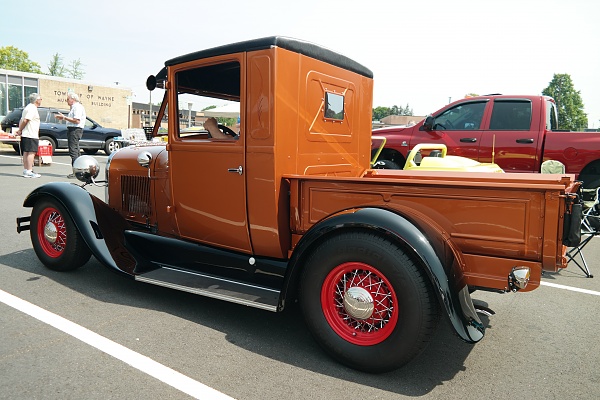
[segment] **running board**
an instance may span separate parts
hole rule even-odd
[[[136,280],[156,285],[227,301],[270,311],[276,312],[278,307],[280,291],[272,289],[224,279],[214,277],[190,271],[176,269],[168,267],[162,267],[157,269],[135,276]]]

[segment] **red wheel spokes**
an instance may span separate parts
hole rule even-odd
[[[378,344],[384,340],[393,332],[398,320],[397,297],[391,285],[384,275],[374,267],[363,263],[352,262],[339,265],[332,270],[325,279],[321,293],[321,304],[325,317],[332,328],[339,336],[354,344],[366,346]],[[357,288],[366,295],[372,303],[372,313],[366,318],[355,318],[345,309],[344,298],[350,288]]]
[[[42,211],[37,222],[37,232],[38,240],[43,250],[49,257],[56,258],[62,255],[65,249],[67,238],[67,232],[64,219],[63,218],[59,211],[54,208],[48,207]]]

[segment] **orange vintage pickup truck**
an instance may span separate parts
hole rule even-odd
[[[318,343],[337,360],[353,368],[373,372],[389,371],[406,363],[421,351],[435,329],[439,314],[446,316],[459,337],[472,344],[482,339],[485,327],[470,296],[475,289],[501,293],[532,290],[539,286],[542,270],[555,271],[566,266],[565,245],[574,245],[580,222],[578,184],[570,175],[555,175],[371,169],[370,159],[373,74],[366,66],[318,45],[285,37],[267,37],[204,50],[167,60],[160,73],[147,79],[149,89],[163,89],[164,95],[158,121],[168,118],[168,143],[138,143],[111,154],[106,167],[106,199],[99,199],[85,190],[86,184],[98,182],[98,163],[89,155],[75,161],[74,172],[84,184],[49,183],[34,190],[23,203],[32,209],[31,216],[17,218],[17,231],[29,230],[36,254],[47,268],[64,271],[80,268],[93,254],[104,266],[136,280],[277,312],[298,300],[308,327]],[[239,106],[239,130],[223,126],[216,130],[189,129],[177,111],[191,103],[199,105],[222,104],[226,101]]]

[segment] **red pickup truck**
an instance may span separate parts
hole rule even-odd
[[[557,160],[565,165],[566,173],[573,174],[584,183],[583,188],[594,188],[600,186],[600,132],[570,132],[558,130],[557,109],[554,99],[546,96],[502,95],[489,95],[461,99],[448,105],[411,127],[388,127],[374,130],[373,135],[386,138],[385,146],[378,158],[380,165],[389,168],[403,168],[408,152],[418,143],[444,143],[448,148],[448,154],[466,157],[482,162],[495,162],[506,172],[540,172],[542,162],[549,160]],[[377,150],[380,143],[373,140],[373,155]]]

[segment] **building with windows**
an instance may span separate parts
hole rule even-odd
[[[130,128],[141,128],[150,126],[154,126],[157,117],[160,109],[160,105],[145,103],[132,102],[131,111],[131,121]],[[179,110],[178,115],[181,128],[190,127],[197,127],[202,126],[204,122],[208,117],[201,111],[196,111],[189,108],[184,110]],[[162,118],[161,125],[163,128],[167,128],[168,122],[168,114]]]
[[[0,120],[12,109],[28,105],[28,95],[37,92],[43,97],[42,106],[69,110],[66,100],[67,92],[75,92],[79,97],[86,110],[87,116],[96,121],[105,127],[120,129],[125,129],[131,125],[131,101],[132,93],[130,89],[117,85],[110,86],[91,83],[80,80],[16,71],[0,69]]]

